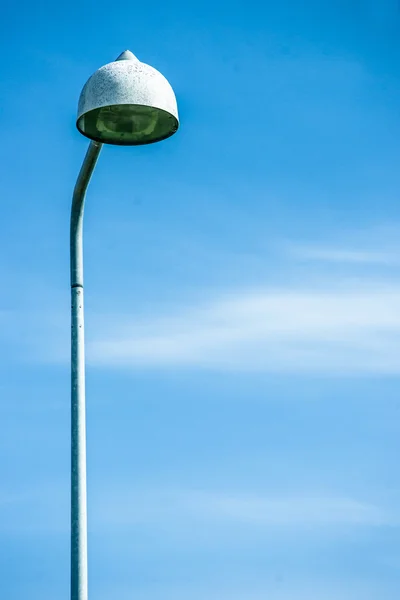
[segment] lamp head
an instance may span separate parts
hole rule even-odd
[[[176,132],[179,126],[176,98],[171,86],[164,76],[155,69],[139,61],[128,49],[122,53],[116,60],[98,69],[88,80],[81,93],[78,106],[77,127],[82,134],[91,139],[102,143],[118,145],[140,145],[152,143],[168,138]]]

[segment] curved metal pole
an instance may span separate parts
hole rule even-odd
[[[86,493],[86,434],[85,379],[84,329],[83,280],[83,261],[82,242],[84,203],[86,190],[103,144],[91,142],[82,165],[74,190],[71,213],[70,230],[71,307],[71,600],[87,600],[88,596],[87,573],[87,516]]]

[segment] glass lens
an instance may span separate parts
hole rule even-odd
[[[106,143],[122,145],[137,145],[155,142],[170,136],[177,130],[178,124],[174,116],[162,110],[150,107],[135,105],[118,105],[99,108],[82,115],[78,121],[78,128],[89,138]]]

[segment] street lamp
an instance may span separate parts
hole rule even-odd
[[[86,491],[86,420],[85,397],[84,316],[83,293],[83,263],[82,240],[84,203],[86,190],[103,144],[126,145],[141,145],[153,143],[168,138],[176,132],[179,125],[176,99],[170,84],[157,70],[139,61],[128,49],[114,61],[97,70],[89,79],[82,90],[78,106],[77,127],[80,132],[91,140],[74,189],[71,213],[70,234],[71,308],[71,600],[87,600],[87,514]]]

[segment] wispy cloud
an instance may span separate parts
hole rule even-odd
[[[175,314],[136,322],[130,317],[111,317],[116,333],[90,340],[88,352],[89,361],[94,365],[125,368],[134,367],[156,367],[171,366],[226,370],[270,372],[275,371],[299,371],[337,373],[400,373],[400,287],[369,283],[368,288],[354,285],[327,290],[301,288],[253,290],[243,290],[220,297],[200,305],[177,308]]]
[[[161,299],[153,300],[151,314],[144,309],[143,300],[138,317],[135,309],[126,310],[127,299],[120,298],[118,312],[95,315],[92,311],[88,314],[87,343],[88,364],[105,368],[141,369],[179,368],[245,372],[297,372],[346,375],[359,374],[400,374],[400,285],[395,269],[382,275],[384,266],[400,266],[394,246],[397,228],[393,226],[369,231],[361,231],[345,234],[344,240],[354,239],[354,245],[323,245],[295,242],[278,244],[269,259],[274,260],[278,249],[279,261],[268,274],[273,278],[279,267],[279,282],[287,272],[287,285],[254,288],[245,286],[225,291],[223,282],[218,286],[219,290],[201,291],[201,301],[187,300],[166,308]],[[69,361],[68,308],[63,298],[64,311],[55,315],[52,306],[43,314],[34,306],[25,311],[13,309],[0,315],[2,326],[1,337],[8,344],[10,359],[65,363]],[[319,263],[309,273],[308,282],[298,285],[298,261]],[[346,277],[337,274],[344,264]],[[335,271],[330,272],[330,265],[337,265]]]
[[[400,266],[399,224],[397,222],[387,223],[383,222],[372,227],[357,227],[340,231],[327,229],[315,239],[288,239],[277,241],[275,247],[278,253],[291,261],[336,263],[353,268],[371,266]]]
[[[388,523],[389,516],[377,506],[344,497],[314,496],[305,495],[284,496],[252,495],[218,494],[197,493],[192,496],[192,506],[201,510],[205,510],[215,517],[268,526],[290,526],[346,524],[359,525],[380,525]]]
[[[376,251],[366,250],[344,247],[340,248],[312,245],[287,245],[285,249],[288,255],[296,260],[309,261],[318,261],[336,263],[346,263],[354,265],[400,265],[400,253],[388,251]]]
[[[159,568],[156,576],[147,579],[145,584],[138,578],[131,582],[121,581],[119,577],[109,577],[105,580],[97,572],[91,585],[91,591],[97,600],[109,600],[114,597],[120,600],[153,600],[220,600],[293,600],[342,600],[392,600],[397,599],[398,587],[384,585],[375,579],[354,582],[346,578],[339,582],[332,578],[314,578],[310,575],[306,580],[297,578],[273,576],[268,573],[262,578],[249,576],[233,583],[234,578],[230,572],[226,582],[221,575],[218,579],[208,576],[206,581],[200,575],[196,578],[191,577],[186,573],[182,578],[182,568],[176,578],[185,579],[182,584],[171,582],[172,577],[164,574],[165,569]],[[58,588],[50,583],[46,585],[34,585],[35,598],[49,600],[61,594]],[[15,588],[18,592],[17,598],[32,597],[32,583],[19,580]],[[137,573],[132,565],[131,572]],[[108,567],[104,571],[108,574]]]
[[[173,585],[169,582],[153,582],[143,589],[135,590],[135,597],[139,600],[146,600],[150,598],[168,600],[213,600],[265,600],[269,598],[276,600],[344,600],[369,600],[394,599],[398,591],[396,586],[390,586],[374,579],[367,577],[358,580],[354,577],[342,577],[340,581],[321,575],[314,577],[310,574],[306,577],[291,576],[290,569],[282,569],[283,574],[271,573],[271,569],[265,568],[264,577],[256,577],[252,574],[241,578],[231,572],[227,582],[222,576],[209,578],[211,581],[200,581],[186,582],[180,585]],[[111,585],[102,588],[96,596],[100,600],[107,600],[114,595],[121,600],[132,600],[132,586],[116,585],[114,581]]]
[[[120,526],[124,528],[141,523],[173,522],[177,516],[186,523],[199,520],[213,527],[228,525],[245,525],[245,527],[290,529],[341,526],[377,526],[397,524],[397,517],[379,506],[344,496],[330,496],[318,494],[291,494],[281,495],[274,493],[251,494],[230,492],[219,492],[204,490],[142,490],[135,488],[116,486],[117,493],[108,490],[98,497],[99,501],[94,508],[97,522],[105,525]],[[111,505],[113,510],[108,510]]]
[[[200,489],[133,485],[128,482],[114,481],[105,488],[97,482],[91,486],[90,502],[91,522],[94,530],[128,531],[132,528],[165,528],[169,526],[175,531],[191,531],[192,526],[196,528],[201,524],[212,528],[243,527],[251,533],[259,528],[295,531],[300,528],[314,529],[338,527],[364,527],[397,526],[400,522],[397,511],[393,507],[393,497],[389,505],[377,503],[343,494],[310,493],[310,491],[296,491],[281,493],[276,490],[258,491]],[[0,531],[33,534],[37,532],[59,533],[68,530],[68,481],[30,486],[19,486],[9,493],[0,497],[1,516],[0,520]]]

